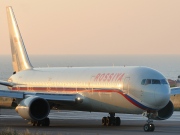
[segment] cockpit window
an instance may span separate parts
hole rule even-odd
[[[161,84],[160,81],[161,80],[153,79],[152,80],[152,84]]]
[[[146,79],[143,79],[141,83],[143,85],[145,85]]]
[[[151,84],[151,79],[146,79],[146,81],[145,85]]]
[[[141,82],[142,85],[155,84],[168,84],[166,80],[167,79],[160,79],[162,80],[154,79],[143,79]]]
[[[162,79],[161,82],[161,84],[168,84],[166,79]]]

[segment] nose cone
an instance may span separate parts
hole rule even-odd
[[[170,87],[167,85],[160,85],[158,88],[157,86],[154,92],[155,93],[156,107],[160,109],[167,105],[170,99]]]

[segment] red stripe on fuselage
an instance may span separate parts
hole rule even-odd
[[[90,92],[88,93],[93,92],[104,92],[113,93],[111,92],[117,93],[121,95],[132,104],[141,109],[146,110],[150,108],[146,107],[140,103],[131,98],[126,94],[121,91],[122,90],[110,89],[101,89],[95,88],[97,89],[87,88],[69,88],[53,87],[13,87],[12,90],[23,91],[38,92],[44,92],[51,93],[49,92],[65,93],[69,92],[70,94],[80,92]]]

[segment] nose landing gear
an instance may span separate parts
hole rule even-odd
[[[111,115],[107,117],[103,117],[102,120],[102,125],[105,126],[112,126],[110,125],[116,126],[120,126],[121,122],[121,119],[119,117],[115,117],[115,113],[108,113]]]
[[[147,124],[143,125],[145,126],[143,127],[145,132],[153,132],[155,129],[155,125],[154,127],[153,121],[150,120],[150,123],[148,118]]]
[[[145,132],[153,132],[155,129],[155,125],[154,127],[153,120],[151,119],[154,115],[158,115],[156,113],[144,112],[143,115],[144,116],[148,118],[147,123],[148,124],[145,124],[143,128]]]

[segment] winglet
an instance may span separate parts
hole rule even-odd
[[[7,13],[8,24],[9,28],[10,40],[11,45],[12,59],[12,63],[14,71],[14,73],[21,71],[21,70],[32,69],[33,67],[30,62],[28,56],[28,54],[27,54],[25,46],[22,38],[16,21],[15,15],[14,15],[12,7],[8,6],[10,7],[6,7]]]

